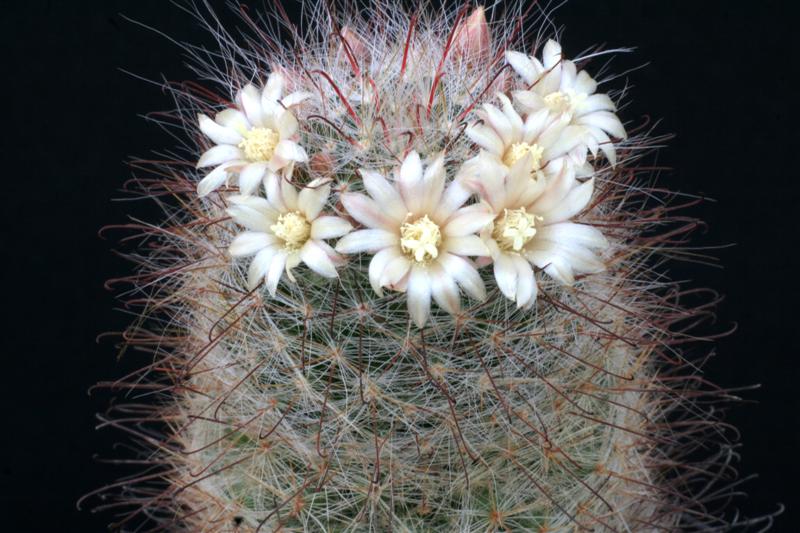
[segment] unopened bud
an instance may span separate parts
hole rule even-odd
[[[456,57],[462,57],[472,64],[485,61],[489,59],[491,52],[491,46],[489,30],[485,15],[484,7],[479,6],[464,20],[461,21],[456,28],[455,33],[454,53]]]

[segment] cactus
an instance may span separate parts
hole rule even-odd
[[[201,19],[220,41],[215,53],[186,48],[200,83],[166,84],[177,108],[159,119],[182,133],[182,145],[167,158],[135,164],[150,173],[129,185],[164,210],[161,224],[131,224],[141,238],[128,304],[141,312],[123,340],[149,357],[143,369],[112,384],[145,397],[112,407],[101,423],[124,429],[141,448],[145,472],[102,489],[106,506],[120,511],[119,530],[135,530],[144,520],[168,531],[710,531],[759,522],[726,519],[724,505],[735,477],[733,448],[710,407],[732,394],[709,385],[681,350],[715,302],[687,308],[681,302],[699,291],[674,284],[664,274],[663,260],[680,256],[697,222],[681,213],[680,198],[655,186],[648,158],[663,139],[616,117],[623,90],[607,90],[588,74],[606,53],[600,49],[571,60],[548,38],[548,18],[534,6],[405,11],[391,2],[374,0],[363,17],[351,9],[310,2],[303,31],[282,12],[261,18],[241,9],[251,33],[243,45],[217,25],[213,12]]]

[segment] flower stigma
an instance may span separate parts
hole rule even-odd
[[[243,134],[244,139],[239,143],[238,147],[243,150],[246,158],[251,162],[268,161],[272,159],[276,147],[280,139],[279,134],[272,129],[260,127],[256,127],[251,129]]]
[[[515,209],[504,209],[503,213],[497,220],[494,227],[492,235],[502,250],[518,252],[534,237],[537,231],[535,227],[535,223],[537,219],[541,221],[542,217],[527,213],[525,207]]]
[[[283,240],[287,250],[292,251],[297,250],[303,246],[310,236],[311,229],[311,225],[301,213],[297,212],[290,212],[279,215],[277,223],[270,226],[270,230],[279,238]]]
[[[535,143],[531,144],[524,142],[517,143],[514,143],[507,151],[503,158],[503,161],[508,167],[512,167],[516,162],[530,154],[532,157],[532,170],[535,171],[540,169],[541,162],[544,148]]]
[[[430,260],[438,257],[438,247],[441,243],[442,237],[438,225],[431,221],[427,214],[412,223],[404,223],[401,227],[400,231],[401,235],[401,248],[403,252],[411,256],[417,263],[424,263]]]

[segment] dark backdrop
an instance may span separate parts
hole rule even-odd
[[[2,517],[5,531],[102,531],[109,518],[75,510],[77,496],[115,478],[118,471],[92,458],[112,456],[119,434],[94,431],[94,413],[107,406],[108,395],[86,393],[95,381],[119,376],[134,367],[130,360],[117,361],[111,342],[94,343],[98,333],[123,329],[130,317],[110,310],[117,304],[102,283],[104,279],[129,273],[128,265],[111,253],[115,242],[97,237],[101,225],[123,222],[131,210],[145,217],[148,209],[110,201],[129,174],[124,159],[171,145],[171,139],[136,115],[169,107],[170,101],[158,89],[118,71],[123,69],[151,78],[189,79],[175,44],[125,20],[120,13],[153,26],[179,40],[212,45],[210,38],[167,1],[61,1],[2,2],[4,112],[2,116],[3,157],[2,196],[3,315],[1,446]],[[792,79],[798,52],[793,41],[791,2],[710,0],[697,1],[573,0],[556,12],[556,21],[566,27],[563,43],[569,55],[601,41],[610,46],[637,46],[635,52],[613,61],[617,72],[650,63],[629,75],[633,98],[625,119],[648,114],[661,120],[657,132],[677,134],[659,161],[676,169],[661,178],[664,186],[717,199],[692,210],[711,224],[695,242],[699,245],[736,244],[716,251],[724,269],[675,264],[673,274],[728,295],[718,310],[721,328],[738,322],[738,332],[718,342],[719,355],[708,367],[707,376],[723,386],[763,384],[727,417],[742,433],[741,473],[761,475],[744,486],[751,498],[738,502],[745,515],[773,512],[780,501],[790,506],[773,530],[797,531],[798,448],[798,297],[797,271],[798,191],[796,84]]]

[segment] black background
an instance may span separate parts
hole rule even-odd
[[[2,135],[2,297],[4,320],[0,374],[3,380],[0,422],[2,509],[0,524],[4,531],[103,531],[110,517],[75,510],[75,500],[83,493],[114,479],[118,471],[92,458],[112,456],[119,434],[94,431],[94,413],[107,406],[108,396],[86,394],[97,380],[118,377],[136,365],[130,360],[117,361],[112,342],[94,343],[98,333],[123,329],[130,318],[112,310],[116,301],[103,287],[104,279],[130,273],[128,265],[111,253],[115,241],[97,237],[101,225],[124,222],[128,211],[147,216],[147,208],[111,201],[130,172],[122,161],[172,144],[171,139],[136,115],[169,107],[170,101],[159,89],[120,72],[124,69],[149,78],[189,79],[177,45],[122,18],[121,13],[152,26],[176,39],[213,46],[211,39],[167,1],[2,2],[4,112],[0,116]],[[792,2],[711,0],[694,1],[573,0],[554,14],[557,23],[566,27],[563,42],[568,56],[596,43],[638,48],[613,62],[616,72],[650,63],[628,75],[633,99],[622,117],[637,120],[646,113],[661,120],[657,132],[677,134],[659,161],[676,169],[662,176],[662,186],[715,198],[691,211],[709,222],[711,228],[694,242],[701,246],[736,244],[715,251],[724,269],[674,264],[673,276],[716,289],[728,296],[718,309],[721,330],[738,322],[738,332],[718,342],[718,355],[708,366],[706,376],[725,387],[761,383],[763,388],[744,394],[750,402],[735,407],[728,418],[742,433],[741,473],[761,475],[744,486],[751,496],[738,505],[749,516],[775,511],[780,501],[789,507],[773,531],[797,531],[800,439],[798,349],[798,187],[797,82],[798,49],[794,46]]]

